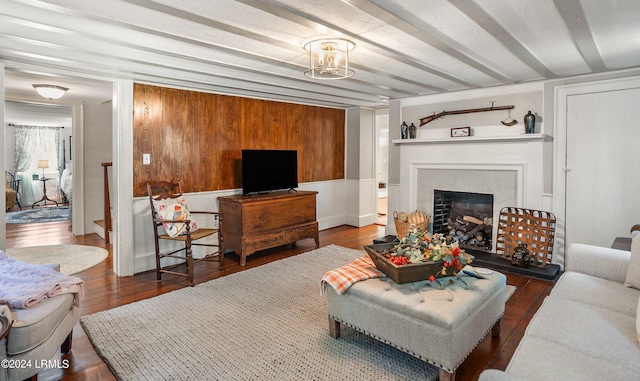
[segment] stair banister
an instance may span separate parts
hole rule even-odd
[[[107,168],[112,166],[112,162],[104,162],[100,164],[103,166],[104,180],[104,225],[105,240],[106,244],[110,244],[110,233],[112,229],[112,223],[110,203],[109,187],[108,178],[108,172]]]

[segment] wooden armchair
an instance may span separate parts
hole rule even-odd
[[[161,181],[154,184],[147,182],[147,191],[150,203],[152,218],[156,257],[157,280],[161,282],[161,273],[168,273],[188,277],[190,286],[194,286],[194,264],[201,261],[215,261],[220,263],[220,270],[223,270],[224,251],[223,238],[221,233],[222,219],[222,214],[218,212],[200,211],[189,211],[179,182],[175,183]],[[193,259],[192,246],[200,246],[213,248],[212,252],[206,254],[202,257]],[[198,214],[207,215],[212,218],[206,222],[213,227],[198,227],[192,216]],[[179,243],[177,250],[175,245],[161,249],[160,244],[161,239]],[[173,270],[182,265],[186,265],[186,272],[179,272]],[[163,258],[172,258],[166,264],[161,263]],[[212,242],[216,237],[218,242]]]

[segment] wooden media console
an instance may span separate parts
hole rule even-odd
[[[220,210],[222,214],[222,233],[225,247],[234,251],[240,256],[240,266],[246,266],[246,257],[255,253],[256,251],[292,243],[305,238],[314,238],[317,248],[319,244],[318,224],[316,218],[316,191],[281,191],[264,194],[227,196],[218,198]]]

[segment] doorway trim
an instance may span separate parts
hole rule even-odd
[[[72,125],[71,152],[73,155],[73,175],[72,179],[73,195],[71,202],[73,206],[71,209],[72,227],[72,234],[76,236],[85,234],[84,224],[85,220],[84,185],[85,172],[84,137],[84,108],[82,104],[75,104],[71,106],[72,110]]]
[[[375,166],[374,171],[375,179],[374,183],[375,189],[375,199],[376,199],[374,212],[376,216],[376,223],[380,220],[379,199],[379,178],[378,174],[382,171],[380,160],[380,156],[383,154],[380,142],[381,131],[380,119],[386,119],[386,133],[388,138],[386,150],[386,156],[387,160],[386,165],[386,172],[387,176],[386,183],[386,188],[388,193],[388,186],[389,180],[388,175],[389,159],[388,161],[389,151],[389,144],[391,140],[389,128],[389,108],[375,110],[374,117],[374,132],[375,130],[374,138],[375,142],[374,147],[375,152],[374,154]],[[390,219],[388,210],[388,206],[387,206],[385,227],[389,224]],[[389,197],[387,192],[387,201]]]
[[[135,255],[133,249],[134,245],[133,200],[133,80],[120,80],[113,83],[112,133],[113,155],[113,164],[114,194],[111,200],[113,207],[113,235],[112,240],[113,270],[117,276],[129,276],[134,275],[134,265]]]
[[[554,138],[553,194],[553,210],[561,230],[556,232],[555,248],[560,252],[560,257],[564,258],[567,249],[565,238],[567,189],[566,188],[567,172],[572,169],[567,167],[567,135],[568,97],[578,95],[640,88],[640,76],[635,76],[584,83],[558,86],[554,89],[555,125]]]

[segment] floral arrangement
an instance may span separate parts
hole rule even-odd
[[[397,265],[402,265],[410,263],[431,262],[443,261],[443,267],[441,272],[437,275],[446,276],[448,272],[447,270],[452,269],[453,275],[457,275],[458,271],[462,270],[463,266],[472,262],[474,256],[472,256],[459,247],[458,243],[441,234],[433,234],[419,229],[415,229],[407,234],[391,251],[387,257],[391,262]],[[432,275],[429,280],[432,282],[436,279]]]

